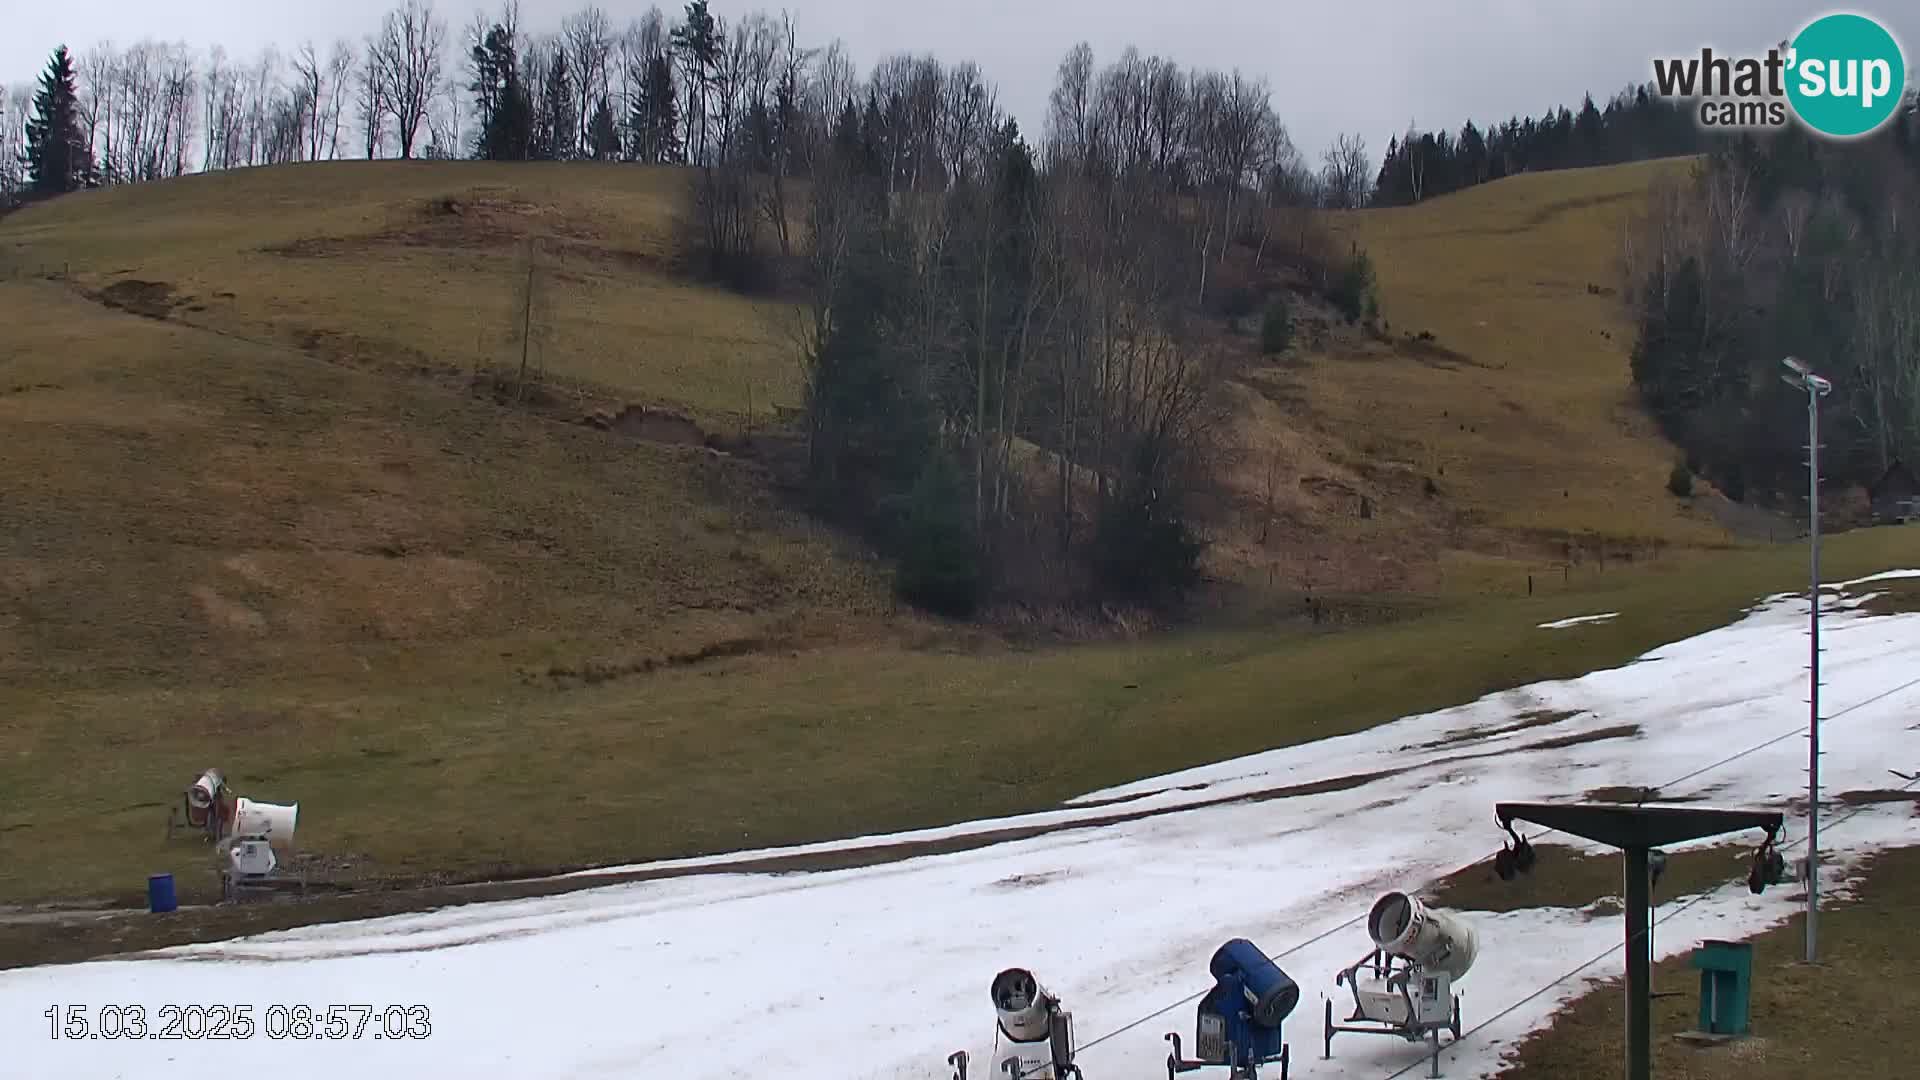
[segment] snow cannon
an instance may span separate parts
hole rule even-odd
[[[1477,936],[1470,924],[1450,913],[1433,911],[1417,898],[1401,892],[1390,892],[1377,899],[1368,917],[1369,933],[1377,947],[1390,955],[1401,957],[1427,972],[1443,972],[1452,980],[1460,980],[1473,965],[1477,952]]]
[[[1344,1024],[1335,1024],[1332,998],[1325,1003],[1324,1053],[1330,1059],[1333,1034],[1340,1032],[1394,1035],[1412,1043],[1430,1043],[1433,1077],[1439,1077],[1440,1031],[1449,1031],[1456,1042],[1461,1036],[1460,1000],[1451,985],[1472,967],[1477,951],[1477,935],[1472,926],[1453,913],[1433,910],[1418,898],[1403,892],[1389,892],[1380,897],[1369,911],[1367,924],[1374,950],[1336,975],[1336,985],[1350,988],[1355,1008]]]
[[[216,768],[207,768],[185,789],[180,803],[170,809],[167,830],[169,840],[184,831],[198,832],[208,842],[217,841],[223,828],[223,816],[230,813],[230,797],[221,771]]]
[[[994,977],[990,986],[990,996],[997,1015],[993,1060],[997,1073],[1016,1080],[1063,1080],[1070,1076],[1080,1080],[1082,1074],[1072,1060],[1075,1052],[1071,1013],[1061,1009],[1060,999],[1046,991],[1028,969],[1007,968]],[[964,1050],[949,1055],[948,1062],[954,1069],[953,1080],[967,1080],[969,1057]]]
[[[298,804],[283,805],[260,802],[242,797],[235,801],[229,827],[221,841],[223,897],[231,901],[258,890],[272,889],[291,881],[276,874],[282,864],[281,856],[292,852],[294,835],[298,814]],[[304,891],[305,881],[303,875],[298,883]]]
[[[1168,1033],[1164,1038],[1173,1045],[1167,1061],[1168,1077],[1211,1066],[1228,1068],[1230,1080],[1255,1080],[1259,1065],[1278,1063],[1282,1080],[1288,1076],[1290,1052],[1282,1037],[1282,1023],[1298,1004],[1300,987],[1261,950],[1246,939],[1236,938],[1222,945],[1212,956],[1208,970],[1216,981],[1197,1007],[1194,1059],[1185,1059],[1178,1033]]]
[[[291,851],[298,813],[298,804],[282,805],[262,802],[242,797],[236,800],[231,836],[236,839],[265,841],[278,851]]]
[[[216,768],[209,768],[188,788],[186,795],[189,825],[204,827],[209,814],[213,811],[225,787],[222,773]]]

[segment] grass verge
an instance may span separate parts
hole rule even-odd
[[[1698,1026],[1698,976],[1684,954],[1655,965],[1654,991],[1677,994],[1653,1001],[1654,1074],[1664,1080],[1799,1080],[1812,1077],[1900,1080],[1914,1075],[1911,1050],[1900,1037],[1920,1003],[1920,985],[1900,975],[1900,958],[1909,956],[1908,919],[1920,896],[1920,850],[1900,849],[1874,857],[1854,901],[1823,908],[1820,916],[1821,964],[1803,964],[1804,915],[1753,939],[1754,961],[1751,1007],[1751,1037],[1722,1046],[1696,1047],[1671,1037]],[[1550,1026],[1517,1043],[1503,1080],[1558,1080],[1618,1075],[1624,1025],[1622,986],[1617,980],[1597,986],[1567,1006]]]

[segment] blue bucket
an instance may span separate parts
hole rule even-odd
[[[177,911],[177,899],[174,879],[172,873],[151,875],[148,880],[148,895],[149,909],[151,913],[163,913]]]

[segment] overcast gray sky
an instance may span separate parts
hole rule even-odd
[[[1532,113],[1649,78],[1654,55],[1684,55],[1703,46],[1756,52],[1833,7],[1789,0],[1618,0],[1582,3],[1524,0],[1321,0],[1307,4],[1291,0],[950,0],[937,4],[876,0],[785,0],[804,38],[815,43],[844,38],[864,74],[878,57],[894,51],[931,52],[944,60],[974,59],[999,86],[1001,101],[1036,139],[1055,67],[1071,44],[1086,39],[1103,65],[1129,44],[1188,65],[1240,70],[1272,81],[1276,109],[1310,160],[1340,131],[1361,131],[1376,162],[1389,136],[1409,125],[1455,130],[1468,117],[1481,122]],[[107,37],[122,45],[146,36],[226,47],[230,54],[251,55],[270,43],[287,50],[303,39],[358,38],[372,29],[392,0],[335,0],[299,4],[275,0],[20,0],[0,22],[0,82],[25,82],[63,40],[76,51]],[[1920,62],[1920,3],[1880,0],[1879,5],[1852,9],[1879,19],[1901,40],[1910,68]],[[523,25],[548,31],[585,0],[522,0]],[[776,12],[784,1],[710,0],[712,11],[730,18],[758,8]],[[437,7],[456,32],[473,8],[495,5],[439,0]],[[634,0],[602,2],[618,26],[650,5]]]

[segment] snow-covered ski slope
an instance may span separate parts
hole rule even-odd
[[[1601,786],[1662,786],[1664,799],[1704,796],[1710,805],[1783,805],[1805,787],[1806,600],[1775,596],[1732,625],[1657,649],[1624,667],[1513,690],[1349,736],[1278,750],[1090,794],[1047,814],[812,847],[877,847],[1046,824],[1055,831],[851,870],[786,874],[708,873],[287,932],[167,951],[149,958],[0,971],[0,1077],[142,1077],[251,1073],[286,1078],[665,1077],[946,1078],[948,1052],[966,1047],[985,1076],[994,1025],[985,987],[1002,966],[1030,966],[1074,1013],[1088,1080],[1147,1080],[1165,1075],[1165,1031],[1191,1042],[1193,1008],[1212,950],[1231,936],[1252,938],[1304,987],[1288,1027],[1297,1078],[1425,1076],[1423,1050],[1391,1038],[1345,1034],[1320,1058],[1321,995],[1335,992],[1333,973],[1369,949],[1361,917],[1380,890],[1417,887],[1496,851],[1495,801],[1559,799]],[[1888,770],[1920,767],[1920,615],[1869,615],[1856,609],[1878,583],[1906,572],[1845,583],[1824,623],[1824,792],[1897,787]],[[1482,954],[1460,988],[1469,1036],[1442,1058],[1448,1078],[1490,1075],[1511,1043],[1593,979],[1620,974],[1621,921],[1567,908],[1474,915]],[[43,1013],[51,1006],[141,1004],[150,1023],[164,1004],[249,1005],[257,1025],[271,1005],[371,1005],[377,1018],[359,1038],[211,1040],[53,1040]],[[1662,956],[1776,924],[1794,909],[1791,885],[1755,897],[1737,886],[1663,905],[1654,944]],[[1873,849],[1920,843],[1920,822],[1909,803],[1828,808],[1821,837],[1833,889]],[[432,1033],[424,1039],[374,1039],[387,1005],[426,1005]],[[701,866],[768,855],[751,852],[679,864]]]

